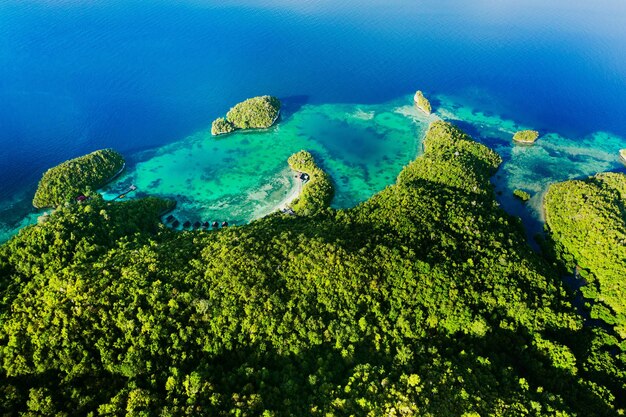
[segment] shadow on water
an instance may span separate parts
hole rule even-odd
[[[285,121],[292,117],[296,113],[305,105],[309,102],[310,96],[306,95],[292,95],[294,96],[282,97],[280,98],[281,102],[281,120]]]
[[[482,134],[478,129],[475,124],[461,120],[451,120],[447,121],[459,128],[464,132],[471,136],[473,139],[490,147],[493,147],[494,145],[502,142],[502,138],[487,137]],[[503,157],[505,155],[500,155]]]

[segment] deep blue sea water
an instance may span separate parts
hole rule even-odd
[[[327,103],[388,104],[423,88],[447,114],[513,161],[523,161],[504,168],[502,173],[513,179],[524,162],[538,169],[546,166],[528,157],[543,152],[550,157],[567,152],[570,164],[555,164],[543,175],[554,178],[593,174],[592,169],[621,169],[616,157],[610,160],[613,148],[626,147],[626,11],[626,2],[603,0],[592,2],[564,0],[480,0],[469,2],[446,0],[299,1],[281,0],[1,0],[0,9],[0,229],[13,229],[28,212],[35,185],[44,170],[62,161],[104,147],[113,147],[130,157],[177,142],[204,130],[233,104],[253,95],[273,94],[290,103],[294,112],[301,106],[320,106]],[[501,125],[503,120],[563,138],[557,150],[539,147],[522,155],[491,130]],[[607,162],[576,171],[576,155],[584,159],[597,150],[596,160]],[[348,151],[339,134],[324,139],[335,152]],[[508,208],[522,216],[524,212],[510,204]],[[527,179],[517,181],[536,191]]]

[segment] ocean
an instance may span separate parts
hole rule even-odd
[[[504,156],[505,162],[493,180],[504,208],[521,217],[532,233],[541,229],[541,197],[549,183],[610,170],[625,170],[617,155],[626,142],[626,3],[615,0],[591,2],[520,0],[463,2],[447,0],[298,1],[204,0],[2,0],[0,8],[0,242],[40,216],[30,204],[41,173],[60,162],[107,146],[122,152],[129,162],[125,174],[102,191],[111,199],[130,184],[138,185],[137,195],[157,195],[178,199],[177,217],[193,221],[226,220],[234,224],[244,224],[277,208],[298,186],[287,169],[286,158],[299,149],[310,149],[332,176],[338,190],[333,207],[352,207],[393,182],[400,170],[420,152],[420,141],[429,122],[437,117],[454,122]],[[216,139],[209,135],[211,121],[245,98],[265,94],[277,95],[285,105],[281,121],[268,131],[236,134]],[[509,139],[514,131],[525,127],[539,130],[542,136],[531,148],[513,145]],[[431,119],[414,111],[410,102],[414,91],[421,88],[433,103],[435,114]],[[515,187],[529,191],[533,197],[527,206],[510,196]]]

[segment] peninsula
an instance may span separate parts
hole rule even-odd
[[[89,194],[101,187],[118,175],[124,169],[125,161],[121,154],[111,149],[102,149],[83,156],[66,161],[46,171],[40,181],[33,199],[33,207],[40,208],[55,207],[65,202],[74,200]]]
[[[313,215],[323,210],[329,206],[334,194],[334,188],[329,175],[317,166],[313,157],[308,151],[300,151],[289,158],[288,163],[292,170],[304,173],[308,176],[308,180],[304,185],[300,194],[290,205],[296,214],[303,215]]]
[[[225,118],[221,117],[213,121],[211,132],[213,136],[230,133],[239,129],[260,129],[267,128],[273,125],[280,115],[281,103],[279,99],[275,97],[266,95],[266,96],[253,97],[235,105],[234,107],[230,109]]]

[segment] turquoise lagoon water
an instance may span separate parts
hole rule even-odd
[[[533,145],[520,145],[512,142],[511,137],[517,130],[533,128],[484,109],[491,107],[482,92],[477,100],[445,95],[434,95],[435,111],[432,116],[426,116],[412,105],[412,95],[378,105],[339,104],[305,105],[294,113],[285,115],[277,125],[264,131],[238,133],[216,138],[211,136],[209,130],[199,132],[181,141],[135,156],[136,163],[120,178],[105,189],[105,198],[112,199],[133,184],[138,185],[138,192],[128,196],[157,195],[175,199],[179,203],[173,215],[181,221],[228,221],[233,224],[247,223],[280,208],[299,191],[301,185],[285,163],[289,155],[302,149],[311,151],[333,178],[337,191],[332,206],[338,208],[352,207],[394,182],[401,169],[419,154],[422,139],[430,122],[439,118],[455,123],[503,156],[504,162],[493,180],[501,204],[509,212],[522,218],[531,236],[541,230],[543,220],[542,205],[543,196],[550,183],[586,176],[605,171],[623,171],[617,151],[626,145],[624,138],[605,132],[595,132],[583,137],[568,138],[553,132],[542,131],[540,139]],[[532,200],[525,204],[513,197],[512,191],[519,188],[529,192]]]
[[[133,165],[120,178],[103,190],[105,198],[114,199],[132,184],[137,186],[137,192],[129,193],[126,198],[148,195],[156,195],[175,199],[178,204],[173,215],[182,222],[227,221],[231,224],[243,224],[272,212],[283,206],[298,193],[301,185],[287,165],[288,156],[304,148],[313,153],[322,167],[330,173],[335,182],[336,196],[331,205],[338,208],[351,207],[363,201],[393,182],[403,166],[415,158],[428,123],[435,119],[416,110],[405,97],[397,101],[376,105],[335,104],[304,105],[295,112],[284,111],[279,123],[267,130],[242,132],[218,137],[212,137],[208,128],[180,141],[146,152],[135,155]]]
[[[241,224],[274,209],[297,187],[286,168],[287,155],[303,148],[312,150],[335,179],[338,190],[333,206],[347,208],[392,183],[402,166],[415,156],[427,121],[409,112],[411,93],[420,88],[433,100],[438,116],[453,121],[503,155],[505,162],[494,180],[504,208],[522,217],[532,231],[541,228],[540,198],[548,182],[624,168],[617,161],[617,149],[626,147],[626,55],[625,2],[616,1],[527,0],[462,2],[449,0],[288,1],[284,0],[2,0],[0,8],[0,242],[24,225],[35,222],[39,215],[30,204],[41,173],[60,162],[108,146],[123,153],[129,162],[127,174],[109,187],[112,195],[134,182],[140,194],[171,196],[179,201],[177,215],[192,220],[226,220]],[[237,102],[259,94],[275,94],[287,104],[283,120],[268,132],[255,132],[214,139],[206,134],[211,121]],[[538,129],[543,137],[532,147],[512,146],[509,135],[520,126]],[[522,188],[534,194],[529,206],[510,198],[513,188]]]
[[[492,111],[494,109],[502,110],[501,104],[490,100],[486,92],[475,92],[462,97],[445,95],[437,95],[436,100],[441,104],[436,113],[442,118],[459,126],[476,139],[492,148],[503,157],[503,163],[492,180],[496,190],[498,200],[506,211],[523,219],[529,238],[542,230],[544,219],[542,207],[543,198],[549,185],[556,182],[585,177],[606,171],[626,172],[626,168],[620,160],[618,151],[626,146],[626,138],[603,131],[592,132],[583,136],[567,137],[555,132],[525,124]],[[515,132],[524,129],[540,129],[540,138],[532,145],[514,143],[511,138]],[[514,189],[521,189],[530,193],[531,199],[525,204],[511,194]]]
[[[235,225],[245,224],[284,207],[299,192],[301,185],[287,165],[287,157],[302,149],[311,151],[325,170],[330,173],[335,183],[336,194],[331,206],[337,208],[353,207],[394,182],[400,170],[420,153],[422,140],[430,122],[440,118],[458,125],[479,141],[494,148],[505,160],[492,180],[502,206],[509,212],[523,218],[529,237],[541,230],[543,219],[541,206],[544,193],[550,183],[586,176],[605,171],[626,171],[619,159],[617,151],[626,145],[625,138],[605,132],[595,132],[583,137],[565,137],[555,132],[541,131],[540,139],[534,145],[515,145],[511,139],[514,132],[521,129],[534,128],[488,110],[500,106],[491,102],[486,93],[474,91],[463,96],[436,94],[431,97],[435,106],[433,115],[427,116],[413,106],[411,94],[383,104],[304,104],[291,111],[288,104],[277,125],[265,130],[240,132],[213,138],[209,127],[168,145],[127,155],[127,168],[121,176],[101,190],[105,199],[114,200],[134,183],[138,190],[125,194],[125,199],[152,195],[177,200],[177,206],[172,214],[182,223],[225,221]],[[17,224],[0,230],[0,239],[6,240],[20,228],[35,222],[41,213],[31,210],[29,214],[20,218]],[[518,188],[528,191],[533,198],[525,204],[513,197],[512,191]],[[16,211],[24,210],[18,202]]]

